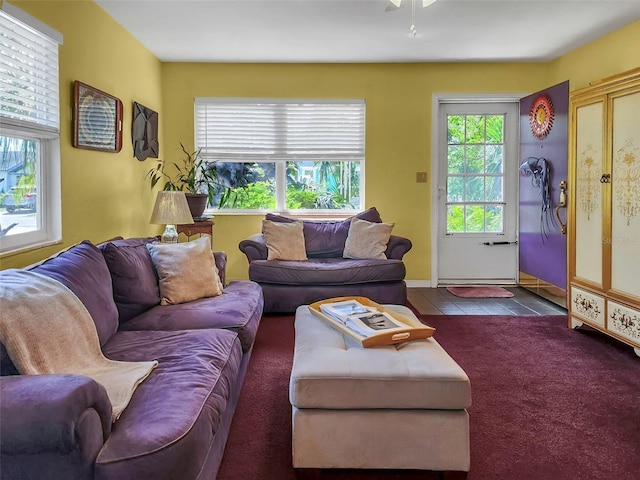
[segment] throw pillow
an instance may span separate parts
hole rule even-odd
[[[146,244],[158,275],[161,300],[161,305],[168,305],[184,303],[201,298],[218,296],[222,293],[222,286],[211,249],[209,236],[204,236],[191,242],[172,244],[152,243]]]
[[[268,250],[268,260],[291,260],[296,261],[307,260],[304,235],[302,222],[281,223],[268,220],[262,220],[262,230]]]
[[[119,246],[115,243],[110,242],[101,247],[102,252],[110,271],[113,284],[113,295],[118,309],[120,323],[125,322],[160,303],[161,299],[155,269],[145,242],[141,241],[138,245],[126,244]]]
[[[392,223],[379,223],[353,218],[351,222],[347,239],[345,243],[345,247],[343,255],[344,258],[361,259],[383,259],[387,258],[385,253],[394,224]]]
[[[342,220],[303,220],[303,230],[306,254],[308,257],[321,258],[330,258],[342,256],[352,217]],[[382,220],[376,208],[372,207],[358,214],[354,217],[372,222],[381,222]],[[265,220],[284,223],[292,223],[297,220],[271,213],[265,215]]]

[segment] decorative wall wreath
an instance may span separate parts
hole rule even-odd
[[[554,118],[554,111],[551,99],[548,95],[542,94],[535,99],[532,105],[529,115],[530,124],[532,133],[536,138],[541,139],[545,138],[549,133],[552,127]]]

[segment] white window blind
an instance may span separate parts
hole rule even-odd
[[[28,25],[0,11],[0,116],[37,124],[59,130],[58,42],[39,32]]]
[[[304,158],[311,160],[363,160],[365,150],[365,104],[363,100],[313,100],[271,99],[267,100],[249,99],[196,98],[195,107],[196,146],[205,158],[220,158],[241,160]]]

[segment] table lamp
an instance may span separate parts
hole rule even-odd
[[[184,192],[178,191],[158,191],[156,200],[150,221],[151,224],[165,224],[166,226],[161,238],[161,242],[166,243],[178,243],[178,234],[175,227],[176,224],[190,224],[194,223],[193,219],[190,213],[187,201]]]

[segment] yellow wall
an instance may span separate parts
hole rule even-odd
[[[119,235],[126,236],[143,235],[159,231],[160,227],[148,225],[149,218],[153,203],[153,195],[144,183],[144,175],[151,165],[151,159],[141,163],[134,157],[131,141],[132,103],[136,101],[159,112],[162,119],[161,62],[92,1],[71,2],[63,1],[12,1],[14,5],[63,34],[64,42],[60,47],[61,163],[63,240],[61,244],[24,253],[5,256],[0,259],[1,268],[21,267],[47,257],[64,247],[86,239],[97,242]],[[123,147],[120,153],[107,153],[72,147],[73,83],[76,79],[117,97],[123,102]],[[161,155],[165,149],[160,135]]]
[[[199,96],[302,98],[364,98],[366,102],[366,206],[376,206],[385,221],[395,222],[394,233],[410,238],[415,246],[406,257],[408,279],[424,280],[430,278],[431,114],[432,94],[447,92],[531,92],[544,85],[547,74],[546,64],[345,64],[234,64],[171,63],[163,65],[163,94],[165,139],[168,145],[178,145],[179,141],[193,143],[193,98]],[[260,231],[261,216],[232,216],[218,215],[215,219],[214,248],[228,253],[228,279],[247,278],[247,260],[238,249],[239,240]],[[415,183],[416,171],[427,171],[429,183]]]
[[[16,5],[64,34],[64,44],[61,48],[61,106],[63,217],[63,244],[22,254],[2,258],[2,268],[21,267],[45,257],[61,248],[86,238],[96,242],[116,235],[133,236],[159,232],[161,228],[147,224],[154,198],[144,182],[144,174],[153,164],[151,159],[140,163],[133,157],[131,143],[131,107],[134,100],[160,112],[160,158],[178,159],[178,145],[181,141],[189,148],[193,146],[193,97],[199,96],[279,97],[300,98],[365,98],[367,103],[367,125],[366,206],[377,206],[385,221],[396,222],[395,233],[411,238],[415,246],[407,256],[407,279],[424,280],[430,278],[431,186],[431,103],[433,93],[532,92],[568,79],[573,90],[593,81],[640,65],[640,22],[636,22],[549,63],[457,64],[197,64],[161,63],[95,4],[86,0],[76,2],[54,1],[14,1]],[[122,153],[115,154],[76,149],[71,146],[72,126],[71,84],[77,79],[118,97],[124,102],[124,137]],[[238,249],[238,241],[260,230],[260,215],[218,215],[215,219],[215,249],[226,251],[229,257],[228,279],[238,279],[247,277],[247,262]],[[429,181],[425,185],[414,182],[416,171],[427,171]]]
[[[604,37],[572,51],[550,63],[550,74],[553,80],[549,82],[550,85],[570,79],[570,91],[587,86],[591,83],[632,69],[640,66],[640,20],[631,24],[619,29]]]

